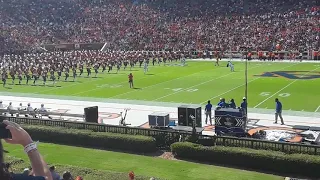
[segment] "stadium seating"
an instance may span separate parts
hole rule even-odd
[[[178,50],[193,50],[216,49],[233,50],[243,47],[250,47],[256,50],[274,50],[277,43],[281,43],[281,47],[287,51],[308,50],[319,50],[319,28],[317,24],[317,18],[320,9],[316,1],[274,0],[265,1],[257,0],[235,1],[226,1],[220,0],[212,2],[208,0],[190,1],[172,0],[158,1],[131,0],[91,1],[84,0],[66,1],[59,1],[49,0],[44,2],[39,0],[30,0],[22,1],[0,1],[0,21],[1,25],[0,44],[0,54],[17,52],[36,51],[42,44],[61,43],[83,43],[108,42],[107,49],[122,50]]]

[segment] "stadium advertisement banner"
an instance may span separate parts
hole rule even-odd
[[[72,43],[68,44],[50,44],[44,45],[44,48],[48,51],[62,51],[79,50],[99,50],[103,47],[104,43],[83,43],[79,44],[75,43],[70,44]]]

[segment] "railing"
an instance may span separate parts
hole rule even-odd
[[[21,124],[33,125],[50,126],[70,128],[91,130],[97,132],[105,132],[127,134],[138,135],[151,136],[155,138],[159,146],[168,148],[172,143],[179,141],[180,135],[186,137],[190,137],[192,134],[188,132],[180,132],[172,130],[163,130],[132,127],[110,125],[78,122],[65,121],[59,120],[50,120],[31,118],[10,117],[0,116],[0,119],[7,119],[16,123]],[[198,143],[207,146],[225,146],[240,147],[256,149],[272,150],[279,151],[287,153],[300,153],[307,154],[320,155],[320,146],[314,145],[293,143],[281,142],[269,141],[256,139],[231,137],[223,136],[213,136],[199,135]]]

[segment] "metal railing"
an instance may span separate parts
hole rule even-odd
[[[160,144],[169,146],[173,143],[179,141],[180,134],[185,137],[189,137],[192,135],[191,132],[182,132],[171,130],[164,130],[144,128],[137,127],[119,126],[113,125],[99,124],[80,122],[75,122],[59,120],[51,120],[31,118],[14,117],[0,116],[0,119],[7,119],[11,121],[15,122],[19,124],[49,126],[71,128],[79,129],[90,130],[97,132],[105,132],[138,135],[150,136],[160,139],[167,142],[161,142]],[[279,151],[287,153],[300,153],[307,154],[320,155],[320,146],[316,145],[305,144],[295,143],[279,142],[263,140],[247,138],[243,138],[224,136],[215,136],[199,135],[198,143],[207,146],[220,146],[239,147],[255,149],[259,149]]]

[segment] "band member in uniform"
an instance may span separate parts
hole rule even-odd
[[[87,64],[87,76],[88,78],[91,74],[91,68],[90,64]]]
[[[43,85],[47,84],[46,83],[47,77],[47,71],[45,70],[42,71]]]
[[[156,57],[154,55],[153,58],[152,62],[153,66],[155,65],[156,61]]]
[[[6,85],[7,76],[7,72],[4,70],[2,73],[2,77],[3,87],[7,86]]]
[[[106,69],[106,63],[104,62],[101,64],[102,68],[102,74]]]
[[[50,71],[50,78],[52,81],[54,86],[55,82],[55,78],[54,71],[52,68]]]
[[[12,68],[10,72],[10,75],[12,79],[12,84],[14,84],[15,78],[15,70]]]
[[[33,70],[33,76],[34,82],[33,80],[33,85],[36,85],[36,80],[37,82],[38,76],[37,70],[35,67]]]
[[[112,62],[109,62],[108,65],[108,74],[111,70],[112,72]]]
[[[130,61],[130,69],[131,71],[134,66],[134,62],[132,58]]]
[[[83,72],[83,63],[81,63],[79,67],[80,72],[79,76],[81,76]]]
[[[31,78],[30,73],[29,75],[29,71],[30,70],[26,69],[25,73],[26,81],[27,86],[28,84],[28,83]]]
[[[72,70],[73,74],[73,80],[74,82],[77,75],[76,71],[76,67],[74,66]]]
[[[128,61],[126,59],[124,62],[124,70],[125,70],[128,64]]]
[[[61,75],[62,77],[62,69],[59,64],[57,71],[58,76],[58,80],[59,82]]]
[[[22,70],[20,68],[18,72],[19,85],[21,85],[22,77]]]
[[[65,80],[66,82],[69,76],[69,67],[66,67],[65,70]]]
[[[117,74],[120,70],[121,66],[121,61],[117,62]]]
[[[128,76],[129,82],[129,84],[130,88],[134,88],[133,81],[133,76],[131,72]]]
[[[95,73],[95,77],[97,77],[99,66],[100,65],[96,64],[94,66]]]

